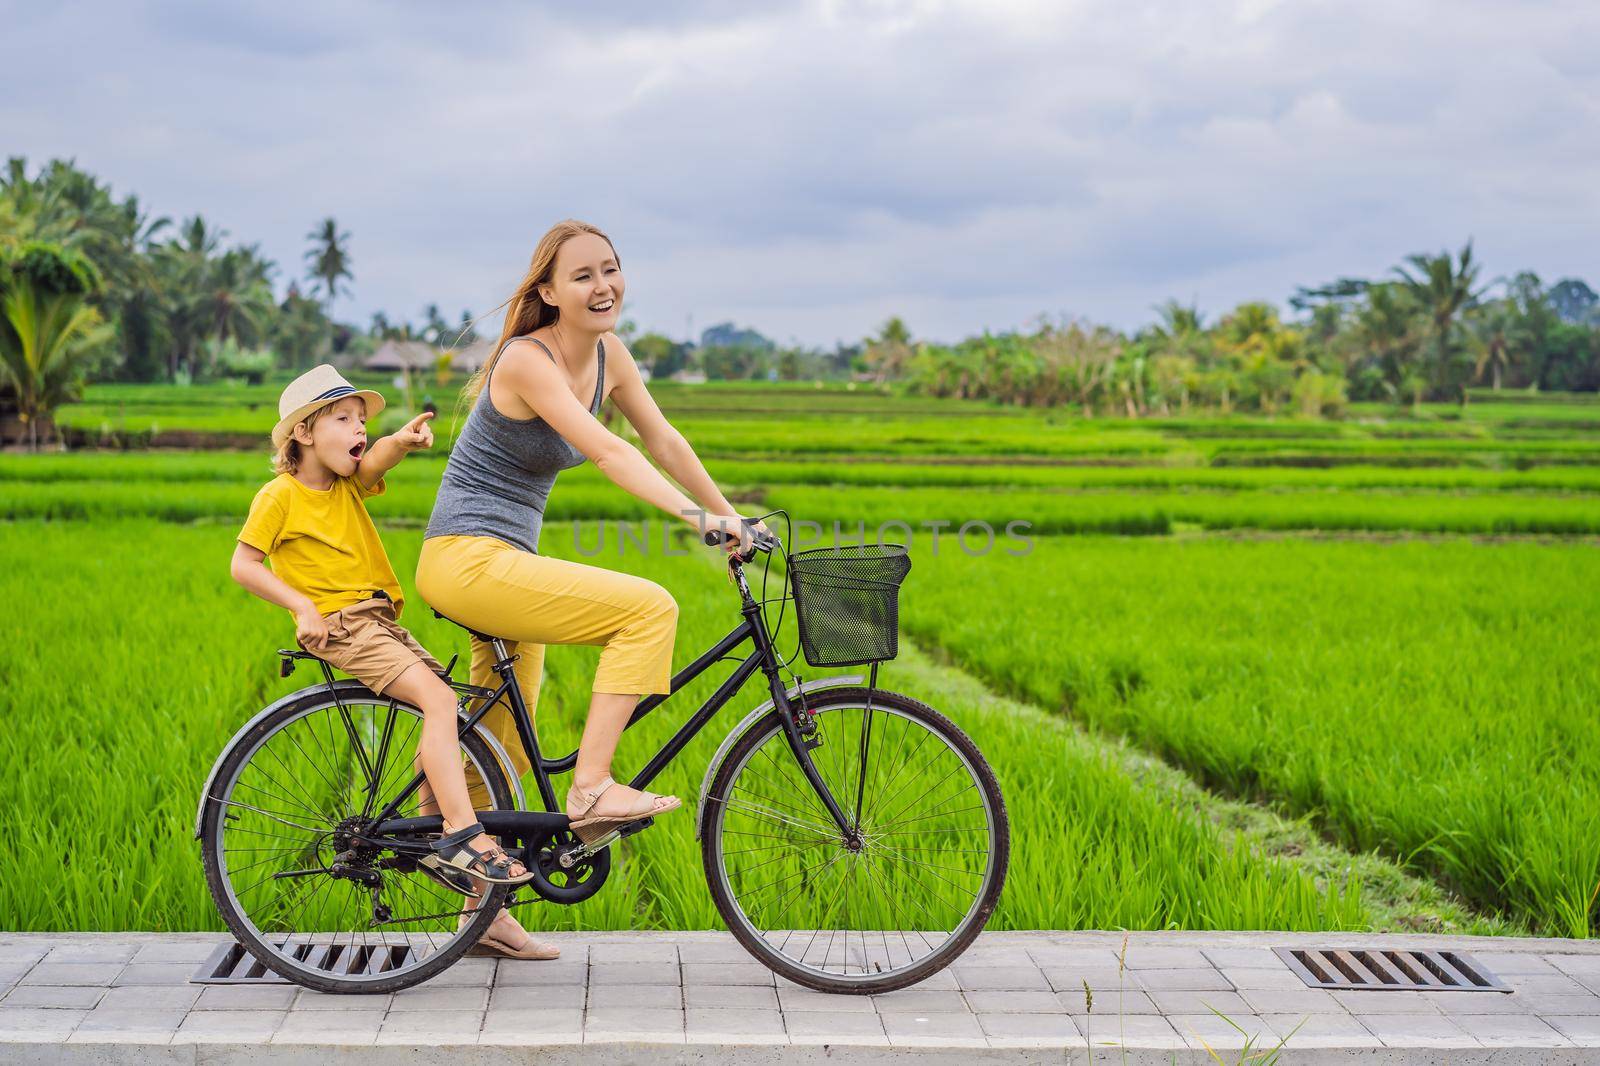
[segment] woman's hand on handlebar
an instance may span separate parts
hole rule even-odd
[[[722,534],[720,544],[728,555],[738,554],[742,557],[751,550],[754,542],[751,525],[739,515],[706,514],[704,529],[708,541],[713,532]]]

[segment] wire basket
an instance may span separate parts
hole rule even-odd
[[[805,660],[815,667],[854,665],[896,658],[898,651],[898,590],[911,566],[904,544],[869,544],[810,549],[789,555],[788,572],[794,595],[798,629]]]

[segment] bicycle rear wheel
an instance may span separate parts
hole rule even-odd
[[[1009,828],[1004,802],[993,773],[973,742],[945,716],[909,696],[875,690],[863,688],[839,688],[807,698],[825,743],[810,755],[837,803],[860,829],[861,845],[852,848],[801,771],[776,711],[758,722],[732,747],[710,786],[702,826],[702,856],[714,901],[733,935],[763,963],[794,982],[821,991],[864,994],[894,990],[918,982],[952,962],[982,930],[1000,897],[1009,855]]]
[[[486,930],[509,892],[496,885],[476,900],[437,884],[414,862],[414,854],[352,842],[413,776],[413,759],[423,722],[421,710],[358,687],[342,688],[337,700],[322,686],[281,708],[238,741],[217,772],[202,824],[202,855],[208,883],[222,918],[241,944],[265,965],[291,981],[324,992],[371,993],[395,991],[434,976],[462,956]],[[496,809],[515,807],[511,788],[488,744],[474,732],[461,737],[463,759],[482,776]],[[415,794],[394,817],[418,817]]]

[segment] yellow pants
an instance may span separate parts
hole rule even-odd
[[[446,535],[424,539],[416,574],[416,590],[431,607],[459,623],[506,642],[508,654],[521,655],[513,669],[531,717],[537,708],[546,643],[603,646],[592,689],[597,692],[644,695],[669,692],[678,607],[670,593],[654,581],[608,569],[531,553],[490,536]],[[501,700],[485,717],[482,724],[502,742],[520,776],[531,769],[516,731],[508,700]],[[491,671],[495,658],[492,645],[471,637],[471,683],[496,688],[500,679]],[[468,765],[467,776],[473,807],[484,810],[492,805],[478,774]]]

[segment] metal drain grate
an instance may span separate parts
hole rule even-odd
[[[314,944],[308,942],[294,946],[292,954],[294,958],[324,972],[346,975],[381,973],[408,965],[415,960],[411,945],[384,945]],[[269,969],[239,944],[219,945],[190,978],[190,983],[213,984],[243,984],[288,983],[286,979]]]
[[[1514,991],[1469,955],[1457,951],[1338,948],[1301,949],[1280,947],[1272,950],[1309,986],[1318,988],[1411,991],[1497,991],[1509,993]]]

